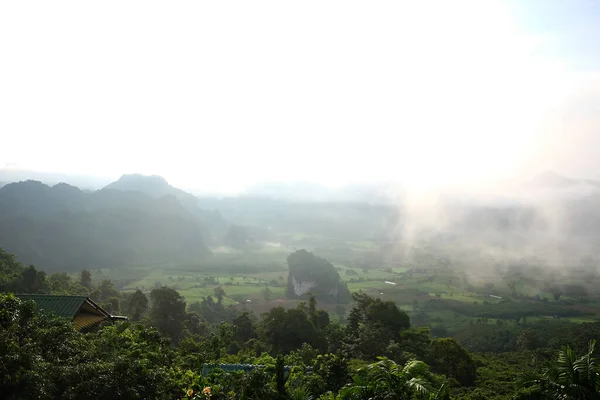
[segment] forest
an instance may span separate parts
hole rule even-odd
[[[224,303],[226,287],[216,287],[212,296],[190,304],[174,289],[164,286],[153,288],[147,296],[143,291],[119,292],[110,280],[95,282],[88,270],[81,271],[75,278],[63,273],[47,274],[18,263],[12,255],[2,251],[0,257],[1,312],[0,391],[8,399],[34,398],[163,399],[171,398],[260,399],[539,399],[597,399],[599,382],[594,345],[600,331],[600,323],[576,323],[565,321],[516,322],[512,329],[496,330],[497,326],[484,323],[472,325],[460,338],[434,337],[429,328],[414,326],[409,315],[392,302],[355,291],[347,317],[336,321],[322,309],[313,294],[293,308],[275,307],[260,315]],[[88,294],[109,311],[129,315],[129,321],[99,326],[87,332],[76,332],[68,321],[38,310],[33,302],[20,300],[10,293]],[[250,364],[256,367],[247,371],[229,371],[224,366],[231,364]]]

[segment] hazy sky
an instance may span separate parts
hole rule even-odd
[[[113,177],[125,173],[160,174],[177,186],[234,191],[258,181],[303,180],[336,185],[354,181],[394,180],[413,183],[442,184],[531,175],[550,168],[572,176],[600,178],[600,112],[600,8],[595,1],[560,0],[486,1],[274,1],[101,1],[0,1],[0,166]]]

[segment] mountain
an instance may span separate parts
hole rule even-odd
[[[534,186],[541,187],[562,187],[562,188],[571,186],[576,185],[579,181],[565,177],[556,173],[552,171],[546,171],[533,178],[530,184]]]
[[[35,171],[23,169],[5,168],[0,168],[0,181],[6,183],[30,180],[34,180],[42,182],[48,185],[54,185],[63,182],[83,189],[96,190],[101,188],[111,181],[107,178],[85,175],[74,175],[58,173],[44,172]]]
[[[141,192],[149,196],[157,198],[167,195],[173,195],[177,197],[188,198],[194,196],[170,185],[163,177],[156,175],[147,176],[139,174],[124,174],[116,181],[111,183],[104,187],[104,189],[111,189],[123,191],[134,191]]]
[[[532,179],[529,184],[534,187],[557,188],[571,188],[575,186],[591,186],[596,188],[600,188],[600,181],[588,179],[574,179],[563,176],[552,171],[547,171],[541,174],[540,174]]]
[[[222,236],[226,231],[229,224],[221,215],[219,211],[213,210],[211,211],[200,208],[198,204],[198,200],[194,195],[172,186],[163,177],[155,175],[147,176],[139,174],[125,174],[120,179],[105,186],[103,190],[109,191],[134,192],[142,193],[153,198],[161,198],[165,196],[174,196],[182,206],[189,212],[198,218],[202,224],[206,239],[215,239]]]
[[[47,271],[79,270],[83,268],[117,268],[123,266],[170,262],[193,262],[209,253],[205,240],[201,221],[182,206],[174,195],[155,198],[140,192],[127,192],[115,190],[101,190],[93,192],[85,192],[71,185],[63,184],[49,186],[37,181],[26,181],[6,185],[0,189],[0,247],[17,256],[23,263],[35,265]]]

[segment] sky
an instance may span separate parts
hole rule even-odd
[[[484,181],[529,177],[549,169],[574,177],[600,178],[599,136],[600,80],[600,4],[592,0],[454,1],[231,1],[209,2],[106,1],[0,2],[0,167],[116,178],[125,173],[159,174],[176,186],[212,191],[235,192],[255,183],[269,181],[307,181],[334,186],[355,182],[394,181],[414,185],[478,184]]]

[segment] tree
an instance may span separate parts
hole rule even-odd
[[[358,374],[354,378],[353,383],[340,390],[339,395],[340,400],[354,400],[370,398],[375,399],[408,399],[443,398],[444,386],[436,391],[431,382],[432,377],[428,365],[421,361],[411,361],[403,366],[385,358],[381,358],[378,362],[366,366],[366,376]]]
[[[129,300],[128,311],[129,315],[131,316],[133,321],[139,321],[148,309],[148,299],[145,294],[138,289],[131,297]]]
[[[286,381],[284,367],[284,359],[282,355],[278,355],[276,360],[275,369],[275,379],[277,395],[277,398],[281,400],[285,400],[287,393],[285,389],[285,385]]]
[[[110,280],[104,279],[101,283],[98,288],[100,292],[100,300],[102,301],[108,299],[112,297],[117,297],[118,299],[121,295],[119,291],[114,288],[114,283]]]
[[[120,313],[120,302],[119,298],[113,296],[113,297],[108,298],[102,305],[105,310],[114,315]]]
[[[579,356],[568,346],[563,347],[559,353],[556,362],[549,368],[544,371],[541,376],[526,374],[523,380],[522,387],[532,389],[546,396],[550,399],[568,399],[595,400],[600,399],[600,367],[594,355],[596,340],[591,340],[588,345],[588,352],[582,356]]]
[[[342,305],[337,305],[335,308],[335,313],[337,314],[340,321],[343,321],[346,313],[346,308]]]
[[[30,266],[24,269],[21,274],[21,280],[18,286],[18,291],[26,293],[48,293],[50,289],[49,285],[47,281],[45,272],[41,271],[37,271],[34,266],[30,265]]]
[[[48,279],[49,285],[52,293],[57,294],[69,294],[72,283],[71,277],[65,273],[56,273],[51,275]]]
[[[265,301],[270,301],[272,293],[271,289],[267,286],[262,290],[262,294]]]
[[[559,301],[561,296],[562,296],[562,292],[560,291],[556,291],[554,292],[553,293],[553,297],[556,303],[557,302]]]
[[[395,302],[391,301],[383,301],[378,298],[371,301],[365,311],[365,320],[369,323],[378,323],[389,329],[392,332],[399,334],[401,331],[410,327],[410,319],[407,313],[398,308]]]
[[[82,285],[90,290],[92,289],[92,278],[91,273],[89,270],[85,269],[81,271],[80,277],[80,281],[81,285]]]
[[[174,289],[163,286],[152,290],[150,297],[152,304],[150,312],[150,319],[152,323],[159,331],[168,336],[176,343],[180,341],[183,327],[183,322],[186,316],[186,304],[182,296]]]
[[[251,315],[248,311],[244,311],[233,320],[233,325],[237,326],[237,330],[233,338],[235,340],[241,342],[246,342],[251,339],[256,338],[256,331],[252,320]]]
[[[350,371],[348,362],[345,357],[339,354],[326,354],[317,356],[313,369],[315,373],[322,377],[325,384],[325,390],[330,391],[337,391],[339,390],[350,381]]]
[[[391,341],[398,341],[402,332],[410,327],[410,318],[405,312],[398,308],[394,301],[383,301],[379,298],[375,299],[362,292],[352,294],[355,302],[349,314],[348,320],[349,336],[351,338],[349,345],[355,356],[362,357],[373,360],[376,356],[381,356]]]
[[[348,327],[351,335],[352,334],[357,334],[359,329],[360,323],[363,322],[363,317],[362,313],[359,308],[355,307],[353,307],[350,311],[348,318]]]
[[[214,294],[218,304],[222,304],[223,299],[226,295],[225,291],[224,290],[221,286],[218,286],[213,289]]]
[[[47,316],[37,310],[33,301],[23,302],[11,294],[0,294],[0,353],[0,392],[5,399],[38,398],[54,398],[57,389],[54,376],[57,372],[56,368],[61,360],[70,360],[76,334],[67,320]],[[54,367],[49,371],[48,366]],[[60,342],[60,346],[55,345]]]
[[[69,289],[69,293],[73,295],[82,295],[89,296],[90,294],[89,290],[78,282],[74,282],[76,283],[72,283]]]
[[[383,301],[378,298],[376,299],[361,292],[357,292],[352,294],[355,304],[350,312],[351,318],[349,320],[353,325],[357,321],[363,321],[367,324],[380,324],[395,334],[399,334],[401,331],[410,327],[410,317],[405,312],[398,308],[395,302],[391,301]]]
[[[273,352],[286,354],[292,350],[299,348],[304,342],[318,348],[322,344],[319,336],[314,326],[311,322],[306,312],[299,308],[286,310],[281,307],[277,307],[262,315],[259,327],[260,336],[265,343],[270,346]]]
[[[443,373],[447,376],[455,379],[464,386],[471,386],[475,384],[476,376],[476,365],[470,354],[453,338],[443,338],[432,341],[431,346],[431,352],[434,362],[432,366],[434,370]]]
[[[523,350],[533,350],[540,347],[540,338],[538,332],[533,329],[529,328],[527,329],[521,330],[516,340],[517,346]]]

